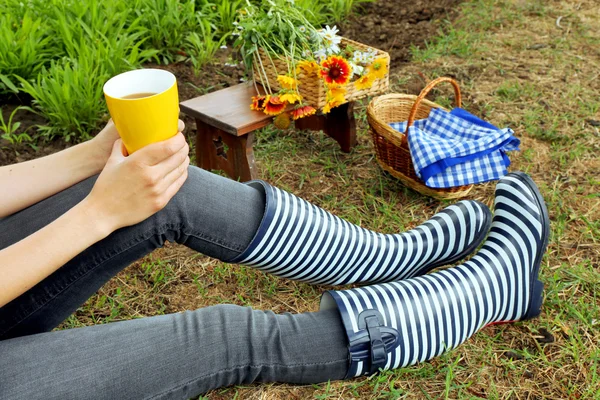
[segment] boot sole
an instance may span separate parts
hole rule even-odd
[[[549,235],[550,223],[549,214],[544,200],[536,185],[530,176],[522,172],[514,172],[513,175],[518,176],[530,189],[533,194],[541,213],[543,221],[541,247],[538,252],[533,268],[531,272],[532,276],[532,281],[530,287],[530,304],[525,314],[520,320],[528,320],[537,317],[541,314],[541,308],[543,301],[543,294],[544,284],[539,279],[539,272],[543,256],[545,254],[549,240]]]

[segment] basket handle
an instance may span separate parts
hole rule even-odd
[[[408,132],[409,128],[414,122],[417,111],[421,102],[434,87],[439,84],[445,82],[451,83],[454,89],[455,97],[455,102],[456,106],[460,108],[462,103],[461,92],[458,83],[453,79],[449,77],[440,77],[428,83],[424,89],[420,92],[413,105],[408,118],[407,125],[403,140],[407,141]]]

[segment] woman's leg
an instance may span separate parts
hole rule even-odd
[[[0,340],[25,335],[49,331],[62,322],[113,276],[128,265],[169,241],[182,243],[204,254],[221,259],[231,259],[245,249],[255,233],[263,215],[264,207],[264,194],[255,188],[219,176],[192,166],[189,171],[189,178],[179,192],[164,209],[139,224],[118,230],[105,239],[93,245],[27,292],[0,309]],[[0,221],[0,248],[4,248],[24,238],[53,221],[87,196],[97,177],[93,177]]]
[[[348,352],[343,325],[336,310],[311,313],[278,315],[271,312],[230,305],[218,305],[194,311],[96,326],[40,334],[0,341],[0,398],[5,400],[24,399],[117,399],[161,398],[187,399],[219,387],[256,382],[283,382],[307,384],[341,379],[346,375],[348,366]]]
[[[223,260],[244,263],[284,277],[317,283],[342,284],[358,282],[384,282],[421,275],[435,266],[451,263],[469,254],[485,237],[491,218],[486,205],[473,201],[463,201],[447,208],[420,226],[403,234],[385,235],[366,230],[346,222],[303,200],[263,182],[246,185],[191,167],[187,182],[167,207],[141,223],[118,230],[105,239],[90,247],[26,293],[0,309],[0,340],[8,338],[49,331],[60,323],[113,276],[131,263],[164,244],[166,240],[178,242],[209,256]],[[96,178],[91,178],[52,197],[0,221],[0,249],[9,246],[48,224],[83,199],[92,188]]]

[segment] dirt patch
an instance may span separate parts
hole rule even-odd
[[[341,25],[342,34],[347,37],[390,53],[392,72],[411,60],[410,46],[421,47],[425,45],[426,40],[438,33],[440,26],[439,22],[445,19],[450,19],[455,13],[456,7],[462,0],[420,0],[412,2],[404,2],[400,5],[394,1],[381,1],[366,4],[359,10],[356,15],[349,18],[348,22]]]
[[[7,165],[45,156],[61,150],[68,146],[63,140],[57,140],[42,144],[39,146],[33,146],[26,144],[12,144],[7,140],[0,138],[0,165]],[[12,123],[20,122],[20,126],[16,133],[19,134],[25,132],[34,137],[38,125],[46,124],[45,118],[40,115],[24,109],[19,109],[13,118]],[[13,96],[9,97],[0,98],[0,104],[3,119],[7,124],[11,114],[19,105],[30,105],[30,98],[18,98]],[[5,132],[0,132],[1,136]]]
[[[180,101],[184,101],[204,94],[237,84],[241,82],[245,79],[245,69],[243,64],[239,60],[235,52],[230,47],[218,49],[211,64],[205,65],[196,72],[190,63],[179,63],[167,65],[158,65],[150,63],[143,66],[147,68],[158,68],[167,70],[173,73],[176,77],[178,81],[178,88]]]

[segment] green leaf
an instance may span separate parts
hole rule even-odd
[[[0,81],[2,81],[2,83],[12,91],[15,93],[17,93],[20,91],[19,90],[6,75],[0,74]]]

